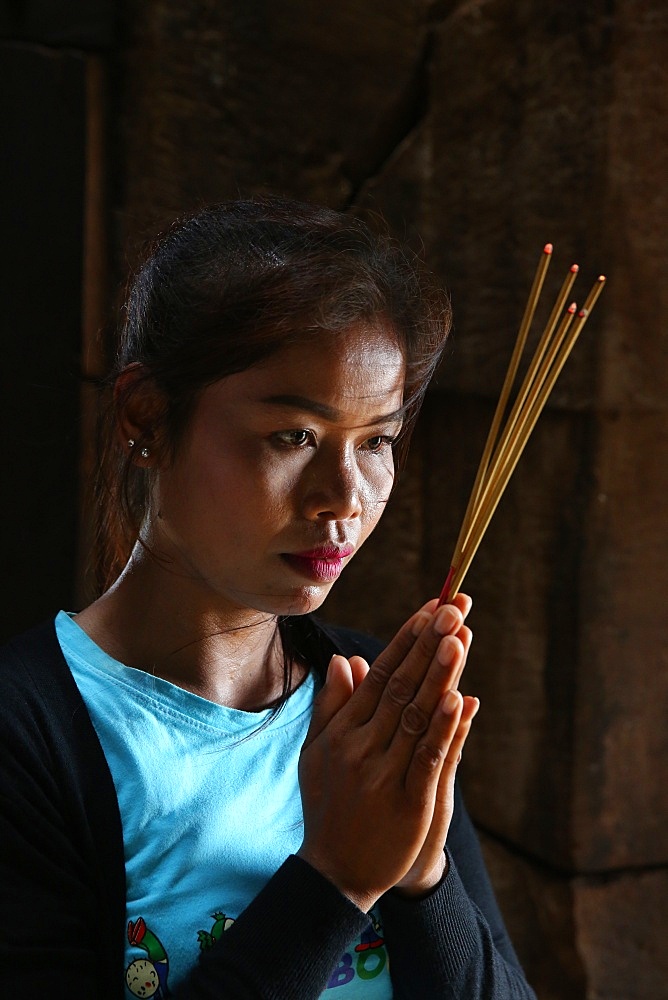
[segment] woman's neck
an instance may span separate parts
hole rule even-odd
[[[135,553],[117,581],[106,593],[77,616],[78,625],[107,653],[126,665],[151,673],[209,700],[237,709],[256,711],[271,705],[283,692],[284,655],[275,616],[251,609],[215,606],[201,599],[201,588],[181,578],[171,576],[149,556],[137,557]],[[295,664],[292,683],[298,684],[305,671]]]

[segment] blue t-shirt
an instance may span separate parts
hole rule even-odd
[[[123,829],[127,888],[126,995],[160,999],[183,980],[202,952],[209,948],[260,891],[289,854],[298,851],[304,834],[297,770],[299,755],[310,721],[314,695],[314,679],[310,675],[273,718],[270,711],[251,713],[215,704],[166,681],[116,661],[97,646],[69,615],[61,611],[55,620],[58,639],[101,742],[116,787]],[[392,995],[387,956],[377,915],[372,910],[368,927],[359,940],[351,942],[330,980],[325,995],[339,1000],[388,1000]]]

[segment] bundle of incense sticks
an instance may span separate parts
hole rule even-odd
[[[575,302],[565,307],[579,270],[578,264],[573,264],[565,278],[529,366],[505,421],[502,425],[543,284],[552,255],[552,244],[546,244],[541,255],[497,406],[452,558],[451,565],[439,599],[439,605],[450,601],[458,592],[503,493],[559,375],[604,286],[605,276],[599,276],[580,310]]]

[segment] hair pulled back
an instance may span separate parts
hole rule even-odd
[[[202,389],[224,377],[248,369],[284,347],[306,337],[332,337],[360,322],[393,332],[405,354],[404,426],[394,452],[400,468],[424,394],[441,355],[450,326],[449,301],[424,271],[417,258],[386,235],[376,235],[360,220],[323,208],[273,197],[218,204],[179,220],[151,245],[129,286],[116,361],[108,383],[111,387],[127,366],[137,366],[137,376],[125,393],[117,392],[112,406],[118,410],[146,379],[154,383],[164,404],[155,429],[168,449],[175,452]],[[138,536],[150,493],[151,471],[136,465],[118,440],[114,413],[103,420],[103,459],[99,491],[98,578],[103,587],[110,584],[122,569]]]

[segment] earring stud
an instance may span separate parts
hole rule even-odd
[[[130,449],[134,448],[135,444],[135,440],[133,439],[128,439],[128,445],[129,449]]]
[[[145,459],[149,458],[150,454],[150,451],[148,447],[143,447],[141,450],[141,457]]]

